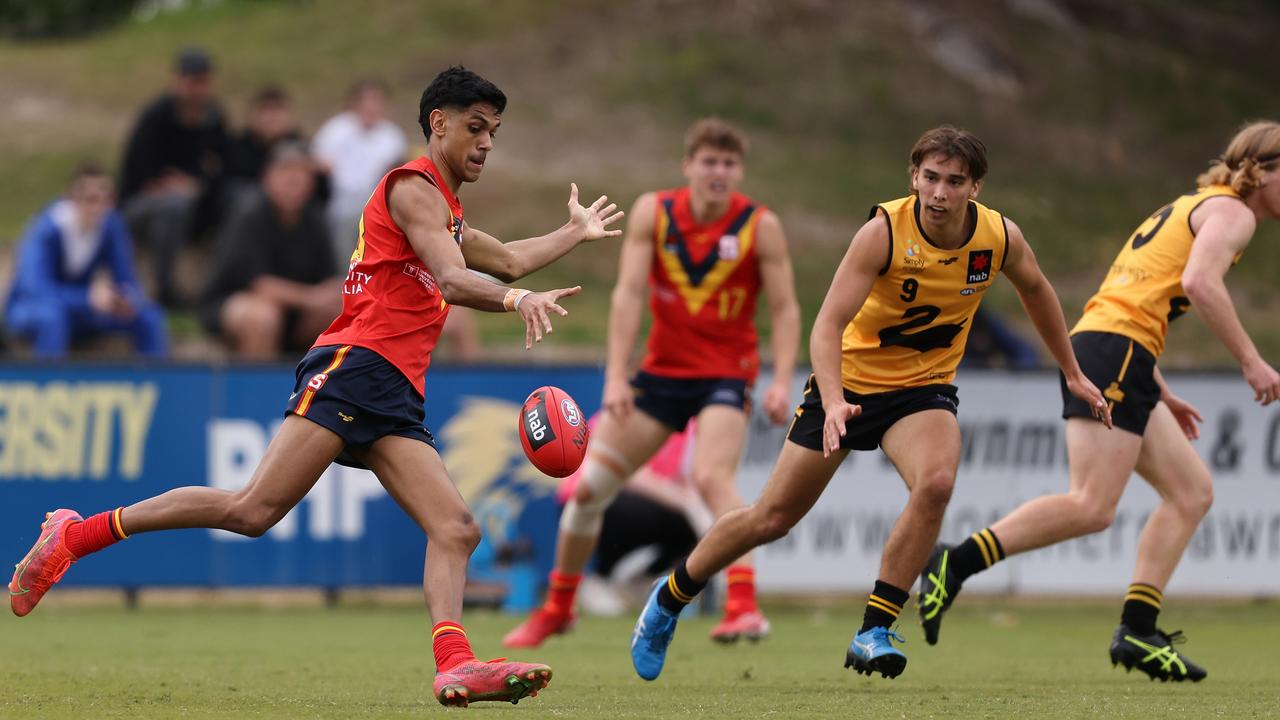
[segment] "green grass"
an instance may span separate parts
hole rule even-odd
[[[1280,642],[1276,605],[1171,605],[1169,621],[1190,631],[1187,653],[1211,671],[1201,684],[1163,684],[1110,667],[1105,650],[1118,613],[1112,605],[1052,605],[981,602],[952,611],[940,647],[926,647],[915,624],[907,627],[909,668],[898,680],[869,679],[842,668],[843,652],[857,618],[857,599],[837,607],[776,609],[772,614],[775,636],[758,645],[719,647],[706,640],[710,620],[684,621],[663,677],[651,685],[634,677],[626,650],[631,618],[583,620],[574,634],[517,656],[551,664],[557,675],[547,691],[514,707],[492,703],[472,705],[471,712],[562,718],[888,718],[1080,718],[1265,717],[1275,714],[1274,649]],[[147,609],[136,611],[43,607],[29,619],[0,619],[4,651],[0,658],[0,718],[406,718],[446,712],[431,697],[432,666],[425,613],[415,609],[348,607],[335,610]],[[483,658],[500,654],[499,640],[515,619],[473,612],[466,619],[476,649]]]

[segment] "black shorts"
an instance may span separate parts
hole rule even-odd
[[[879,393],[860,394],[844,389],[844,395],[847,402],[861,406],[863,412],[846,423],[846,434],[839,445],[842,449],[867,451],[876,449],[891,426],[904,417],[927,410],[940,409],[956,414],[958,406],[957,388],[949,384],[934,384]],[[823,430],[825,415],[816,379],[812,374],[806,384],[803,401],[797,409],[787,436],[789,440],[805,448],[821,452],[823,448]]]
[[[1160,391],[1155,378],[1155,357],[1139,343],[1122,335],[1103,332],[1081,332],[1070,337],[1074,352],[1083,372],[1102,392],[1110,407],[1113,426],[1143,436],[1151,412],[1159,401]],[[1094,419],[1093,408],[1069,392],[1064,377],[1060,372],[1060,383],[1063,399],[1063,418],[1080,417]]]
[[[684,430],[690,419],[698,415],[702,409],[710,405],[728,405],[748,412],[750,400],[749,384],[746,380],[729,378],[669,378],[640,371],[630,380],[635,392],[635,404],[637,408],[678,432]]]
[[[348,450],[366,448],[383,436],[394,435],[420,440],[434,447],[434,435],[424,426],[425,414],[423,398],[400,370],[374,351],[354,346],[325,346],[311,349],[297,366],[295,387],[287,405],[285,415],[294,414],[315,422],[339,435],[348,446],[335,461],[344,465],[361,468],[366,467],[352,456]]]

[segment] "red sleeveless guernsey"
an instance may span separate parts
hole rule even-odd
[[[342,311],[326,331],[319,336],[313,346],[352,345],[374,351],[401,371],[421,396],[424,391],[424,376],[449,310],[433,277],[416,254],[402,230],[393,221],[388,206],[389,180],[406,173],[418,173],[433,185],[445,199],[451,214],[447,228],[457,244],[462,242],[463,210],[430,160],[424,156],[393,170],[383,177],[365,206],[359,224],[358,244],[350,260],[348,275],[344,283]]]
[[[754,381],[759,363],[754,311],[761,284],[755,246],[757,221],[765,209],[744,196],[735,192],[723,216],[703,225],[692,216],[689,188],[657,192],[654,253],[650,276],[650,307],[653,320],[642,370],[655,375],[677,378],[730,378]]]

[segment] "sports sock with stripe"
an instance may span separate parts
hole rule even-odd
[[[581,574],[569,574],[553,569],[550,573],[548,579],[548,591],[544,607],[547,612],[560,615],[569,615],[573,610],[576,593],[582,578]]]
[[[460,663],[475,659],[465,631],[459,622],[443,621],[435,625],[432,630],[432,638],[433,652],[438,672],[446,672]]]
[[[1122,612],[1121,622],[1140,635],[1153,635],[1156,630],[1158,616],[1162,605],[1162,592],[1157,588],[1151,585],[1140,583],[1130,584],[1126,594]]]
[[[724,608],[726,616],[735,616],[743,613],[758,611],[756,596],[755,577],[753,567],[745,565],[735,565],[727,568],[727,597]]]
[[[958,546],[951,550],[949,559],[950,571],[962,582],[970,576],[986,569],[1005,558],[1004,550],[999,540],[989,527],[973,534]]]
[[[689,603],[705,588],[706,582],[696,582],[690,576],[686,567],[687,560],[682,560],[676,568],[659,588],[657,600],[660,606],[674,614],[678,614]]]
[[[868,599],[864,615],[864,619],[859,634],[875,627],[890,627],[896,621],[904,606],[909,596],[909,592],[898,588],[881,580],[877,580],[872,593]]]
[[[115,510],[99,513],[83,520],[69,523],[65,529],[65,540],[67,549],[78,559],[108,547],[128,537],[123,531],[121,523],[122,507]]]

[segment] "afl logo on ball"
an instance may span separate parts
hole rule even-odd
[[[579,426],[580,422],[580,416],[578,408],[570,399],[567,398],[562,400],[561,406],[562,414],[565,420],[570,426],[575,427]]]

